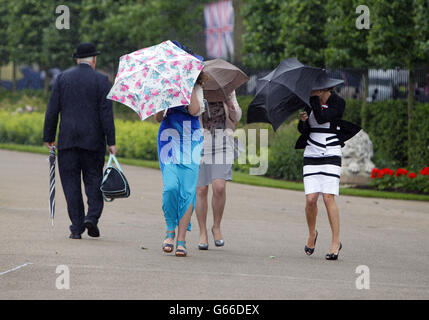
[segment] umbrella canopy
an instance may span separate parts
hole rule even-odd
[[[290,58],[281,62],[279,66],[266,76],[258,80],[256,94],[248,109],[248,123],[257,122],[270,122],[275,130],[285,121],[288,116],[303,107],[303,103],[310,105],[309,100],[315,78],[320,75],[321,69],[303,65],[295,58]]]
[[[49,155],[50,171],[50,179],[49,200],[49,208],[50,216],[52,224],[52,226],[54,222],[55,210],[55,174],[56,160],[56,156],[55,147],[51,147]]]
[[[106,98],[123,103],[135,111],[140,117],[143,120],[160,111],[170,108],[190,104],[191,94],[195,83],[204,65],[202,61],[180,48],[168,40],[152,47],[144,48],[121,57],[120,59],[118,72],[116,76],[115,82]]]
[[[320,87],[327,88],[340,84],[342,80],[336,80],[334,84],[329,77],[325,76],[326,72],[322,69],[304,65],[295,58],[290,58],[281,62],[279,66],[266,76],[258,80],[256,95],[249,106],[248,113],[248,123],[257,122],[266,122],[271,123],[275,131],[285,121],[287,117],[303,107],[306,104],[310,106],[310,95],[312,90],[316,90]]]
[[[212,102],[220,101],[224,101],[231,92],[249,80],[249,78],[242,70],[230,63],[222,59],[218,58],[206,62],[203,71],[209,76],[209,80],[204,84],[204,98]]]

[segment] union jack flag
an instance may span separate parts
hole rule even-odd
[[[206,37],[206,48],[207,56],[211,58],[223,58],[225,59],[233,57],[234,51],[233,31],[234,25],[234,11],[231,0],[223,0],[206,5],[204,9],[204,14],[206,27],[205,31]]]

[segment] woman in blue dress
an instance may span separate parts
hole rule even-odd
[[[167,232],[162,247],[163,251],[167,253],[173,253],[176,227],[178,229],[175,256],[187,256],[185,237],[188,230],[190,231],[190,219],[196,203],[196,187],[198,178],[202,147],[203,136],[198,117],[204,111],[203,92],[202,87],[205,75],[201,72],[192,91],[191,100],[189,106],[182,106],[169,109],[165,115],[163,111],[156,113],[156,120],[161,123],[158,136],[158,153],[163,182],[163,202],[162,207],[166,223]]]

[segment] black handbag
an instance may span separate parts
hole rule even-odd
[[[106,202],[110,202],[117,198],[126,198],[130,196],[130,188],[127,180],[116,158],[112,153],[110,155],[104,174],[100,189],[102,193],[103,197]],[[112,161],[116,162],[115,163],[116,167],[112,166]]]

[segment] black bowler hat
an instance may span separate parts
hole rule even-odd
[[[96,51],[95,45],[92,43],[81,43],[77,48],[76,52],[73,54],[73,58],[83,58],[87,57],[96,56],[100,54],[100,52],[98,51]]]

